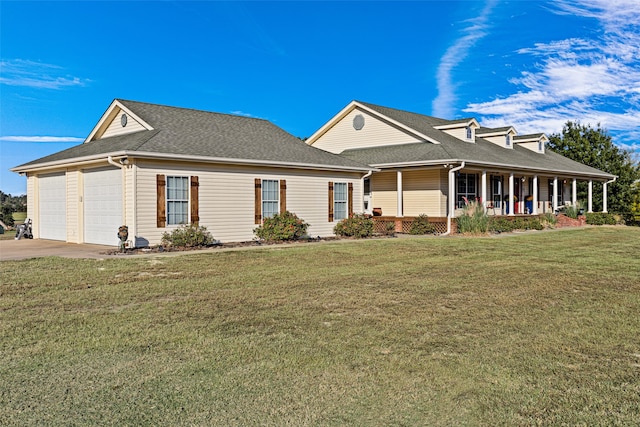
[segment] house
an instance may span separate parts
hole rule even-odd
[[[78,243],[118,245],[117,231],[122,224],[129,228],[129,247],[159,244],[163,233],[174,229],[184,223],[200,223],[222,242],[253,240],[253,231],[265,217],[286,210],[293,212],[310,224],[309,235],[332,236],[334,224],[354,211],[362,211],[363,177],[373,169],[357,161],[310,146],[266,120],[116,99],[110,105],[82,144],[16,167],[11,170],[27,176],[28,214],[33,220],[34,237]]]
[[[587,181],[589,185],[588,212],[592,211],[592,190],[594,180],[603,182],[604,209],[606,213],[607,184],[615,180],[615,176],[571,160],[544,148],[548,138],[543,134],[518,135],[513,127],[491,128],[482,127],[474,118],[447,120],[353,100],[307,140],[308,144],[357,162],[369,165],[376,170],[364,182],[365,211],[400,220],[424,214],[430,217],[445,217],[449,220],[459,214],[467,201],[479,200],[490,215],[536,214],[556,211],[565,204],[576,204],[576,181]]]
[[[616,177],[545,150],[545,134],[518,135],[514,127],[482,128],[474,118],[446,120],[354,100],[304,142],[265,120],[117,99],[113,101],[82,144],[11,169],[27,176],[28,214],[33,220],[34,237],[80,243],[118,245],[117,232],[120,225],[128,225],[131,247],[159,244],[163,234],[187,223],[200,223],[222,242],[253,240],[253,231],[266,217],[288,209],[310,224],[310,236],[332,236],[334,224],[355,212],[377,213],[403,227],[419,214],[426,214],[451,231],[452,220],[468,201],[479,200],[490,215],[534,214],[557,211],[561,205],[576,203],[576,184],[579,179],[589,183],[588,211],[592,211],[592,182],[603,181],[604,212],[606,208],[607,184]]]

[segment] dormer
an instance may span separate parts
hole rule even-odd
[[[514,140],[516,137],[517,133],[513,127],[491,128],[486,128],[482,127],[476,130],[476,135],[479,137],[504,148],[511,149],[513,148]]]
[[[480,128],[479,123],[473,118],[467,118],[446,123],[446,124],[434,126],[434,128],[442,131],[460,140],[467,142],[475,143],[476,130]]]
[[[549,140],[545,134],[530,134],[528,135],[522,135],[514,137],[514,143],[537,153],[544,154],[546,144]]]

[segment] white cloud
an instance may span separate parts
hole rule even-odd
[[[45,136],[0,136],[0,141],[11,142],[38,143],[76,143],[83,142],[85,138],[73,137],[67,137]]]
[[[89,80],[65,74],[64,69],[58,66],[29,60],[16,59],[12,60],[4,60],[0,61],[0,67],[2,71],[0,78],[0,84],[12,86],[19,86],[48,89],[62,89],[67,87],[84,86]]]
[[[593,19],[601,31],[600,36],[592,39],[572,38],[537,44],[519,49],[517,53],[537,58],[537,69],[523,73],[509,81],[518,88],[516,93],[499,97],[490,101],[469,104],[463,111],[480,114],[481,123],[488,127],[514,125],[520,133],[539,132],[553,133],[560,131],[567,119],[593,125],[600,123],[613,136],[616,143],[622,147],[638,150],[640,113],[640,34],[635,26],[640,20],[640,9],[636,0],[561,0],[554,3],[555,13],[572,15],[585,18],[585,25],[593,25]]]
[[[467,34],[458,39],[450,46],[442,57],[437,72],[437,80],[438,94],[432,103],[432,114],[439,117],[453,117],[454,105],[456,98],[455,91],[457,86],[453,83],[452,74],[453,70],[463,61],[477,41],[486,35],[487,24],[491,11],[496,4],[496,0],[489,0],[482,11],[479,16],[468,21],[471,24],[463,31]]]

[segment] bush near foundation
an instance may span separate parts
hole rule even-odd
[[[436,230],[435,226],[428,221],[428,215],[422,214],[413,220],[409,233],[413,235],[417,235],[434,234]]]
[[[593,213],[586,213],[586,223],[590,225],[616,225],[617,221],[614,215],[609,213],[595,212]]]
[[[206,227],[200,226],[197,224],[185,224],[169,232],[164,232],[161,241],[162,245],[176,247],[197,247],[210,245],[214,240],[211,234],[207,231]]]
[[[264,220],[262,225],[254,229],[254,234],[260,239],[270,242],[274,242],[298,240],[306,236],[309,225],[295,214],[287,211],[277,214]]]
[[[372,236],[374,227],[373,221],[369,216],[362,214],[356,214],[339,222],[334,228],[334,235],[346,237],[366,238]]]

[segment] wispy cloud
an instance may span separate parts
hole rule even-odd
[[[68,75],[63,68],[59,66],[29,60],[17,59],[0,61],[0,67],[2,70],[2,75],[0,75],[0,84],[12,86],[19,86],[46,89],[61,89],[69,87],[82,86],[86,85],[90,80]]]
[[[463,30],[465,34],[454,42],[446,51],[442,57],[439,64],[436,77],[437,81],[438,94],[432,103],[432,114],[439,117],[452,117],[454,112],[454,104],[456,100],[456,85],[453,81],[452,74],[454,70],[465,58],[476,43],[479,40],[486,35],[489,17],[492,10],[496,3],[496,0],[488,0],[480,15],[468,21],[469,25]]]
[[[640,35],[636,25],[640,20],[640,10],[636,0],[560,0],[554,3],[553,13],[571,15],[584,18],[587,24],[594,20],[601,35],[594,39],[572,38],[537,44],[517,50],[519,54],[536,57],[537,65],[536,70],[524,72],[510,80],[518,92],[486,102],[471,103],[463,111],[480,114],[483,125],[490,126],[514,125],[520,133],[537,132],[558,133],[567,120],[576,120],[586,124],[600,124],[606,128],[620,146],[633,150],[640,149],[638,143],[640,116]]]
[[[252,118],[267,120],[265,118],[251,114],[252,113],[247,113],[240,110],[235,110],[237,111],[231,111],[230,114],[241,116],[245,117]]]
[[[44,136],[0,136],[0,141],[11,142],[36,143],[76,143],[83,142],[85,138],[73,137]]]

